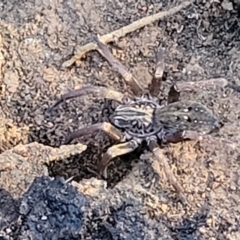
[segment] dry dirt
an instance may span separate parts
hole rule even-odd
[[[90,97],[78,98],[63,103],[51,114],[46,114],[46,110],[57,100],[62,93],[87,85],[106,86],[120,91],[125,84],[121,78],[96,51],[89,52],[86,57],[67,69],[62,69],[62,63],[70,58],[78,47],[91,41],[93,34],[106,34],[145,16],[176,6],[181,0],[130,0],[122,1],[106,0],[93,1],[75,0],[64,1],[56,0],[28,0],[24,1],[2,0],[0,6],[0,149],[1,157],[0,186],[17,198],[24,193],[35,176],[39,176],[46,173],[52,176],[62,176],[67,179],[73,177],[76,182],[96,176],[96,164],[103,152],[113,143],[102,132],[85,138],[80,141],[87,146],[86,150],[75,147],[58,152],[55,158],[47,159],[47,153],[52,154],[51,147],[59,147],[63,142],[65,135],[78,128],[104,120],[108,113],[107,108],[111,102]],[[239,144],[240,118],[240,7],[233,1],[217,1],[197,0],[190,6],[176,14],[130,34],[111,45],[116,56],[135,73],[142,85],[146,87],[150,80],[150,74],[154,68],[156,50],[161,45],[166,51],[166,80],[163,84],[160,96],[164,96],[171,85],[178,81],[196,81],[216,77],[225,77],[230,85],[210,92],[200,92],[180,95],[184,99],[193,99],[204,104],[213,110],[223,125],[216,137],[226,138]],[[139,198],[138,202],[152,218],[164,225],[172,239],[240,239],[240,156],[238,148],[234,151],[226,146],[208,146],[207,144],[181,143],[167,147],[167,155],[174,173],[184,189],[192,207],[185,209],[178,203],[173,189],[161,175],[160,182],[152,182],[156,177],[150,163],[151,158],[145,149],[140,149],[129,155],[116,159],[109,169],[108,185],[112,188],[126,188],[126,196],[130,190]],[[32,155],[25,149],[22,154],[20,147],[35,142],[49,147],[47,152]],[[27,164],[40,166],[32,175],[24,172],[27,167],[18,168],[19,173],[11,175],[11,171],[18,166],[23,166],[28,159],[25,155],[30,154],[34,162]],[[12,153],[23,156],[16,164]],[[41,169],[47,163],[47,170]],[[16,145],[18,150],[11,151]],[[24,179],[26,173],[28,180]]]

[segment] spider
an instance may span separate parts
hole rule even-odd
[[[171,170],[167,159],[160,148],[158,143],[175,143],[186,140],[194,140],[198,141],[203,140],[214,142],[213,137],[206,135],[219,128],[219,122],[215,115],[206,107],[198,102],[190,101],[179,101],[180,92],[185,91],[193,91],[197,89],[205,89],[214,88],[219,85],[223,87],[227,85],[227,81],[223,78],[218,78],[194,82],[176,83],[170,88],[166,104],[160,103],[160,99],[157,98],[162,81],[165,68],[164,53],[162,48],[159,48],[156,55],[156,65],[151,84],[148,90],[144,91],[138,81],[120,61],[115,58],[108,47],[96,36],[94,38],[98,51],[123,78],[127,83],[132,91],[132,93],[124,93],[103,87],[90,86],[86,86],[80,89],[71,91],[63,95],[51,108],[52,109],[65,100],[89,94],[93,94],[103,98],[117,101],[119,104],[113,113],[110,117],[109,122],[104,122],[91,125],[78,130],[70,134],[66,140],[66,144],[76,138],[93,133],[100,130],[108,134],[110,138],[114,139],[117,144],[110,147],[103,155],[97,167],[99,174],[107,178],[107,167],[110,161],[117,157],[131,152],[138,148],[144,141],[147,145],[152,153],[155,160],[163,163],[165,173],[169,181],[184,202],[186,202],[184,192]]]

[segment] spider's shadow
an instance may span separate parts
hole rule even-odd
[[[102,152],[105,152],[109,146],[105,146],[104,148],[99,148],[101,147],[95,145],[95,143],[87,143],[87,149],[80,154],[75,155],[68,158],[60,160],[61,161],[52,162],[48,165],[49,175],[52,176],[62,176],[67,179],[74,176],[73,180],[78,182],[84,179],[88,179],[92,177],[99,178],[97,179],[102,179],[97,172],[97,165],[101,158]],[[142,145],[132,152],[113,159],[110,164],[108,168],[108,178],[106,179],[108,187],[112,188],[130,173],[132,168],[132,164],[134,161],[138,161],[146,146]]]

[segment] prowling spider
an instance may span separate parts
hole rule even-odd
[[[201,140],[214,142],[214,138],[206,135],[219,127],[218,120],[208,108],[198,102],[190,101],[179,101],[179,96],[181,91],[193,91],[197,89],[207,89],[214,88],[219,85],[223,87],[227,85],[227,81],[222,78],[210,79],[205,81],[178,83],[171,87],[168,96],[168,103],[164,105],[160,104],[160,100],[157,98],[162,80],[165,67],[164,58],[162,48],[157,53],[155,73],[152,78],[152,83],[147,93],[142,89],[140,84],[121,62],[116,59],[106,45],[101,42],[98,37],[94,37],[99,52],[122,76],[131,88],[134,95],[127,93],[123,93],[103,87],[86,86],[78,90],[74,90],[61,96],[60,100],[55,103],[51,108],[52,109],[62,102],[68,99],[81,96],[88,94],[94,94],[104,98],[118,101],[120,105],[116,107],[108,122],[99,123],[88,126],[70,134],[65,143],[67,143],[76,138],[102,130],[118,143],[107,150],[103,155],[97,168],[100,174],[106,177],[107,166],[113,158],[129,153],[135,150],[142,142],[146,142],[150,150],[153,154],[155,160],[163,163],[165,173],[170,183],[171,183],[182,200],[186,203],[183,189],[176,179],[171,170],[167,159],[160,148],[157,142],[168,143],[175,143],[186,140]],[[227,140],[216,139],[215,142],[224,141],[228,144]],[[140,96],[136,96],[140,93],[145,95]]]

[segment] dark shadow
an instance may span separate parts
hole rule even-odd
[[[89,143],[85,151],[81,153],[59,161],[53,162],[48,166],[49,171],[49,175],[54,177],[61,176],[67,179],[73,176],[73,180],[78,182],[84,179],[88,179],[94,177],[99,179],[103,179],[98,173],[97,166],[101,158],[102,152],[106,151],[108,147],[100,148],[94,144]],[[108,176],[106,180],[108,187],[112,188],[118,183],[124,179],[131,171],[133,162],[138,160],[144,149],[140,147],[133,152],[116,158],[112,160],[108,169]]]
[[[9,237],[13,237],[15,239],[14,237],[18,236],[19,230],[18,219],[19,221],[19,210],[18,212],[20,202],[12,197],[10,193],[1,187],[0,188],[0,239],[6,239],[2,237],[3,232],[7,232],[9,228],[11,230],[11,234],[9,234]]]

